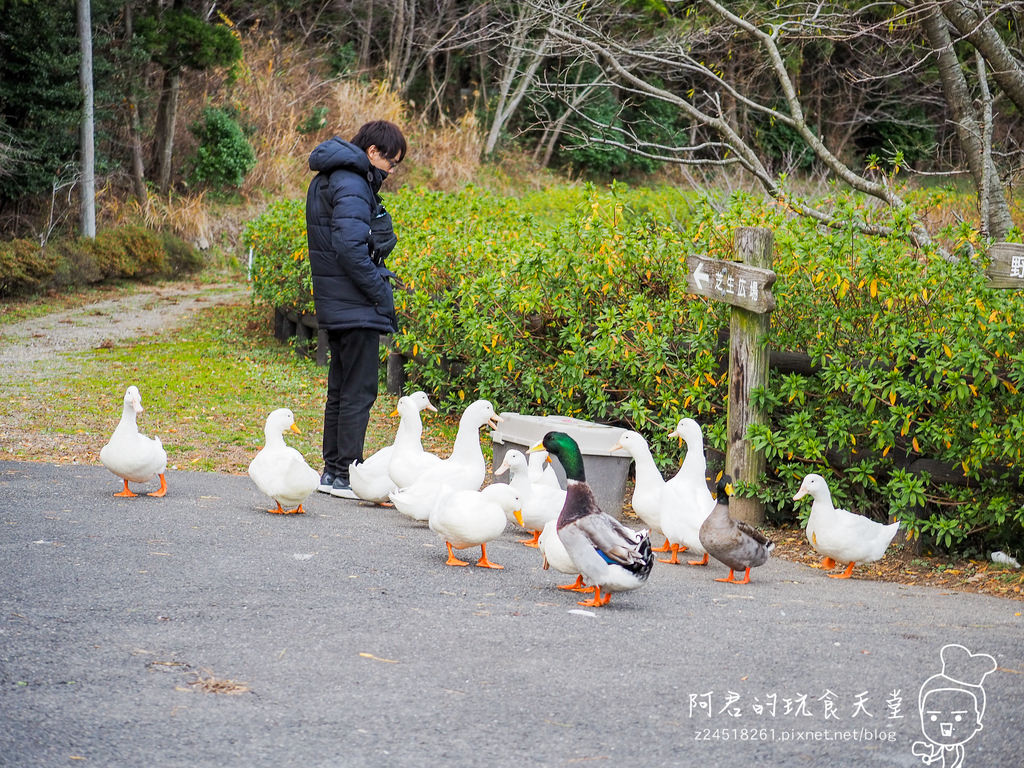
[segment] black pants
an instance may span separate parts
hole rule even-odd
[[[328,388],[323,427],[323,457],[326,471],[334,475],[347,476],[348,466],[354,460],[362,461],[362,454],[371,408],[375,401],[378,391],[379,351],[379,330],[358,329],[328,330],[330,356],[328,378]]]

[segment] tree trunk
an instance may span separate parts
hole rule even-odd
[[[170,188],[176,116],[181,76],[180,70],[172,69],[165,71],[157,115],[156,128],[156,164],[158,188],[162,194],[167,194]]]
[[[141,134],[141,124],[135,92],[136,72],[134,66],[129,63],[128,76],[127,103],[129,114],[129,134],[131,157],[131,173],[134,195],[140,204],[145,205],[148,197],[148,192],[145,181],[145,175]],[[125,6],[126,40],[131,41],[134,35],[132,5],[129,1]]]
[[[924,14],[922,22],[930,44],[936,53],[939,72],[946,100],[953,112],[958,139],[972,176],[979,198],[979,209],[988,211],[988,221],[982,222],[982,227],[996,240],[1004,239],[1013,224],[1002,184],[990,155],[986,154],[983,139],[983,127],[979,123],[974,112],[973,101],[959,60],[955,52],[945,17],[936,9]],[[986,199],[981,201],[986,189],[988,193]]]
[[[529,33],[536,20],[532,18],[527,18],[528,11],[525,6],[517,22],[513,38],[508,48],[509,55],[503,66],[503,71],[499,88],[498,100],[484,149],[484,155],[491,155],[495,151],[502,131],[517,109],[532,81],[549,48],[549,38],[546,34],[537,47],[532,51],[528,66],[513,89],[519,67],[526,55],[525,47],[529,38]]]
[[[980,20],[975,11],[959,0],[939,4],[942,13],[954,26],[960,35],[969,41],[984,57],[994,80],[1021,113],[1024,113],[1024,68],[1020,62],[1006,45],[993,25],[990,16]]]
[[[95,186],[94,119],[93,63],[92,50],[91,7],[90,0],[77,0],[77,15],[81,57],[80,72],[80,80],[83,96],[83,111],[80,129],[81,151],[81,236],[95,239],[96,231]]]

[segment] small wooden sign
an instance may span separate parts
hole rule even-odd
[[[688,284],[692,293],[739,307],[758,314],[767,314],[775,309],[775,300],[770,290],[776,279],[776,275],[772,270],[755,267],[738,262],[714,259],[698,255],[691,255],[686,258],[689,269]]]
[[[992,244],[988,250],[990,264],[987,273],[989,280],[989,287],[1024,290],[1024,245],[1013,243],[1001,242]]]

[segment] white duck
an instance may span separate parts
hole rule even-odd
[[[543,482],[532,482],[529,475],[528,459],[520,450],[511,449],[506,452],[503,462],[493,473],[497,476],[509,472],[510,477],[509,484],[518,492],[521,502],[521,516],[518,521],[521,526],[532,533],[532,538],[518,541],[526,546],[537,547],[541,531],[548,522],[557,519],[565,501],[566,491],[558,487],[553,487]]]
[[[538,547],[543,557],[543,569],[553,568],[561,573],[577,576],[574,584],[558,585],[557,589],[576,591],[587,591],[592,588],[586,587],[577,567],[571,558],[557,534],[557,518],[545,524],[538,540]]]
[[[445,497],[455,490],[447,483],[434,482],[427,478],[423,478],[407,488],[397,488],[389,493],[389,498],[396,510],[405,516],[415,521],[426,522],[434,511],[439,508]]]
[[[300,433],[291,410],[287,408],[273,410],[267,417],[264,430],[265,444],[248,465],[248,474],[260,491],[277,501],[277,508],[267,511],[276,514],[304,514],[302,504],[319,485],[319,475],[296,449],[286,445],[283,436],[284,431]]]
[[[529,477],[532,483],[547,485],[556,488],[561,488],[556,472],[552,466],[550,457],[547,451],[542,450],[535,453],[529,453],[528,460]]]
[[[663,515],[662,524],[666,537],[672,542],[681,544],[681,550],[687,550],[703,559],[687,561],[691,565],[708,565],[709,555],[700,543],[699,532],[703,523],[715,508],[716,500],[707,485],[706,475],[707,469],[702,430],[697,422],[689,418],[683,418],[678,422],[677,427],[669,436],[681,438],[686,444],[687,448],[685,457],[677,473],[666,482],[666,492],[672,500],[667,506],[671,511]]]
[[[519,509],[519,496],[511,486],[500,483],[489,485],[481,490],[456,490],[444,497],[444,503],[439,505],[430,515],[428,524],[431,530],[445,538],[448,554],[446,565],[465,566],[469,564],[455,557],[452,550],[480,546],[482,555],[475,564],[479,567],[502,569],[503,566],[490,562],[487,557],[486,544],[501,535],[507,523],[506,515]]]
[[[423,451],[421,439],[423,430],[420,412],[425,409],[437,412],[436,408],[430,403],[428,395],[421,390],[410,395],[400,398],[396,410],[392,415],[400,415],[400,420],[393,443],[379,450],[362,462],[353,462],[349,468],[350,486],[360,499],[377,503],[383,503],[389,500],[388,494],[397,487],[390,473],[390,463],[395,450]]]
[[[448,486],[453,490],[480,490],[486,475],[486,464],[480,444],[479,429],[489,424],[496,428],[498,422],[503,420],[495,412],[491,402],[479,399],[467,407],[462,415],[451,455],[446,459],[440,461],[424,475],[408,486],[399,488],[388,495],[399,511],[416,520],[428,520],[431,510],[438,504],[437,493],[442,486]]]
[[[113,495],[120,497],[133,497],[137,495],[129,489],[128,482],[140,483],[149,481],[158,475],[161,488],[147,495],[158,497],[165,496],[167,489],[165,475],[167,460],[166,453],[158,437],[150,438],[140,434],[137,427],[137,415],[143,412],[140,393],[137,387],[129,386],[125,392],[121,419],[109,441],[100,451],[100,460],[105,467],[124,481],[124,490]]]
[[[800,487],[793,499],[797,500],[810,493],[813,501],[806,527],[806,536],[812,547],[824,557],[822,567],[828,569],[833,568],[837,562],[849,564],[842,574],[828,574],[832,578],[850,578],[855,564],[872,562],[881,559],[899,528],[899,523],[885,525],[849,511],[834,507],[828,486],[824,478],[816,474],[808,474],[804,478]]]
[[[411,430],[397,433],[390,455],[387,470],[395,488],[401,489],[409,487],[419,478],[430,474],[439,467],[443,460],[438,456],[425,450],[422,444],[422,424],[420,420],[420,430],[416,434]],[[417,416],[425,408],[436,411],[432,405],[423,405],[423,399],[427,396],[423,393],[419,392],[399,399],[398,410],[404,422],[407,417],[411,420],[415,409]]]
[[[634,431],[624,431],[610,451],[623,450],[633,458],[635,465],[635,483],[631,502],[633,510],[649,529],[664,536],[662,525],[665,481],[655,463],[645,437]],[[670,542],[666,536],[664,546],[651,550],[657,552],[672,552],[672,560],[663,562],[677,562],[678,544]]]

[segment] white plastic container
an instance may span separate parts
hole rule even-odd
[[[551,430],[568,433],[578,444],[583,455],[586,478],[602,510],[617,517],[622,509],[629,466],[632,460],[629,454],[624,451],[610,452],[625,430],[564,416],[535,416],[503,411],[500,415],[505,420],[491,433],[493,449],[493,468],[500,466],[508,449],[515,448],[525,453]],[[565,487],[565,472],[558,460],[552,457],[552,463],[561,486]]]

